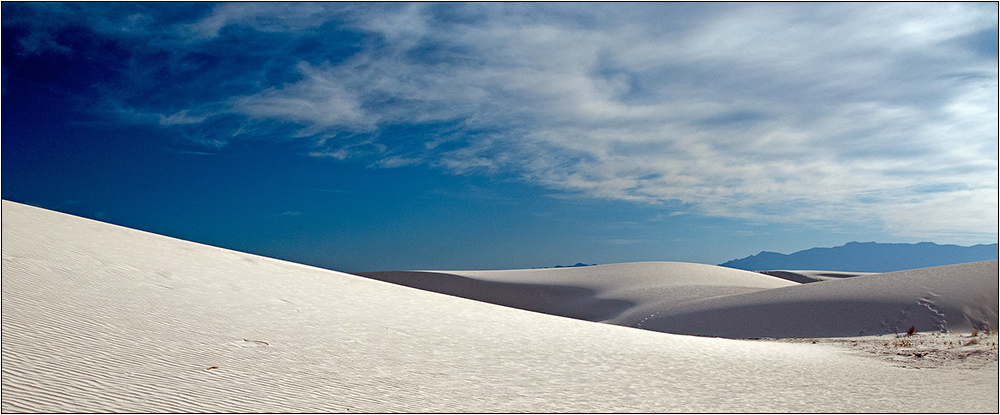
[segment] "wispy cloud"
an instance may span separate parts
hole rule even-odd
[[[152,67],[133,66],[133,80],[156,69],[175,82],[151,86],[138,81],[123,93],[109,98],[157,117],[148,121],[203,139],[299,140],[311,146],[308,154],[339,159],[365,158],[375,167],[426,165],[459,174],[513,174],[535,184],[586,197],[682,206],[685,212],[768,221],[878,225],[899,236],[996,235],[998,210],[997,10],[994,5],[973,3],[779,4],[286,4],[224,3],[160,25],[167,8],[148,7],[90,20],[93,30],[124,39],[143,39],[149,49],[133,50],[132,60]],[[40,35],[31,38],[38,49],[50,38]],[[405,125],[425,126],[416,133],[399,129]],[[152,99],[138,100],[145,87]]]

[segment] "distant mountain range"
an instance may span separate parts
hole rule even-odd
[[[720,266],[746,270],[821,270],[855,272],[887,272],[954,264],[998,259],[998,244],[978,245],[966,247],[955,245],[939,245],[929,242],[923,242],[915,244],[860,242],[851,242],[842,246],[829,248],[813,248],[789,254],[785,254],[763,251],[758,254],[720,264]]]

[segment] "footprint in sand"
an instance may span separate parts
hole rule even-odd
[[[932,292],[930,292],[918,301],[919,305],[928,309],[931,313],[931,317],[935,323],[935,329],[942,332],[947,332],[947,322],[944,315],[933,301],[939,296]]]

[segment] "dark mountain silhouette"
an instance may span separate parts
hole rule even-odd
[[[580,267],[596,265],[597,264],[591,264],[577,263],[574,265],[565,266],[561,265],[557,265],[553,268],[561,268],[576,267]]]
[[[581,267],[597,265],[597,264],[576,263],[575,265],[556,265],[553,267],[535,267],[531,269],[538,269],[559,268],[564,268]]]
[[[720,266],[746,270],[821,270],[855,272],[888,272],[919,268],[998,259],[998,244],[978,245],[967,247],[955,245],[939,245],[929,242],[913,244],[866,242],[868,243],[850,242],[843,246],[828,248],[813,248],[793,253],[789,255],[764,251],[758,254],[720,264]]]

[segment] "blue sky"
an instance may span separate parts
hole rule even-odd
[[[351,272],[396,269],[489,269],[658,260],[719,263],[764,251],[788,252],[855,241],[974,244],[998,242],[998,9],[996,3],[596,3],[3,3],[2,198],[199,242]]]

